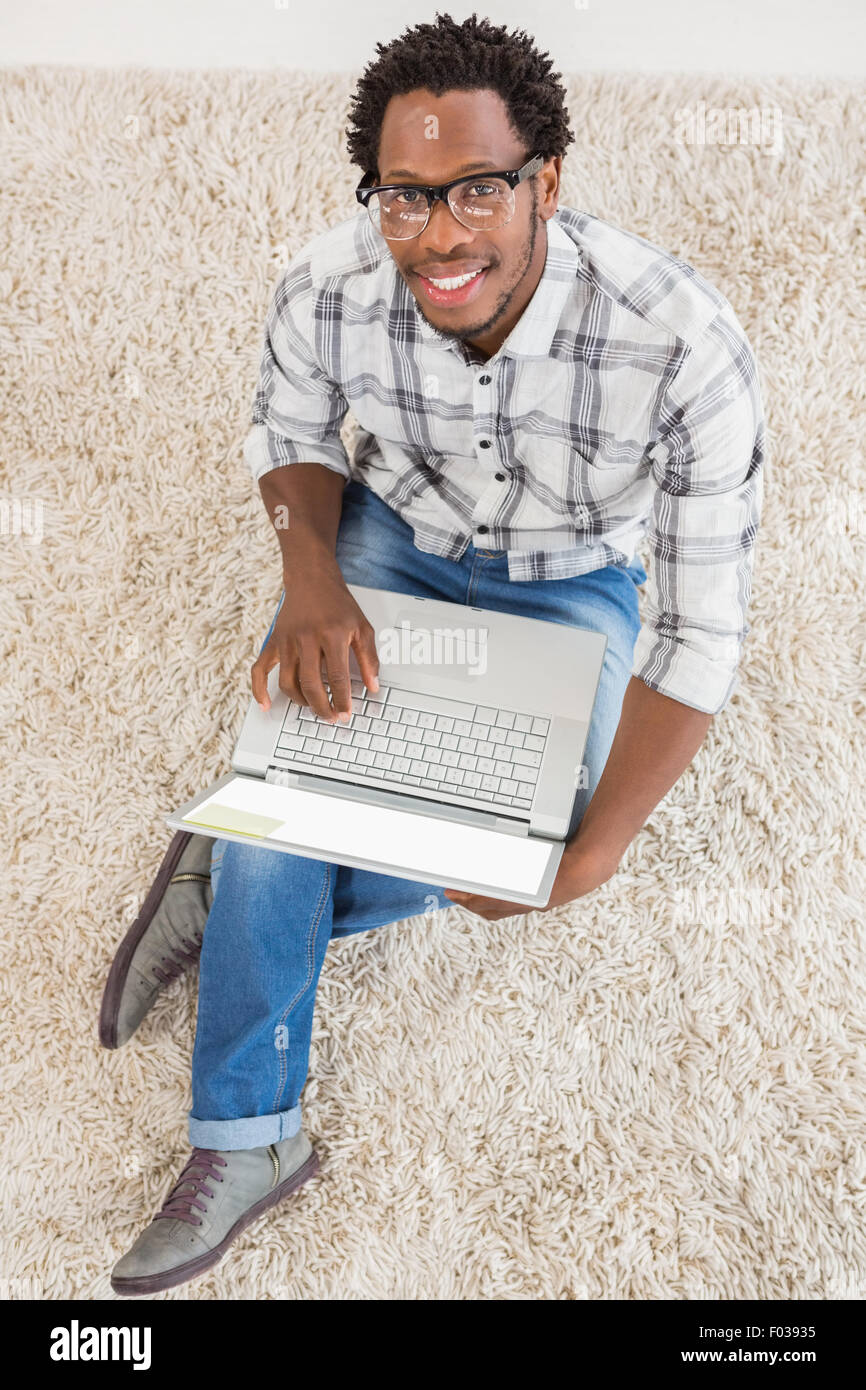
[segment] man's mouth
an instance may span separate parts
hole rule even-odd
[[[468,271],[461,275],[449,276],[440,275],[434,276],[416,273],[429,300],[438,305],[447,306],[464,304],[475,298],[480,292],[490,267],[486,266]]]

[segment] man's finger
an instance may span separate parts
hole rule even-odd
[[[278,662],[278,653],[276,644],[270,639],[253,665],[251,671],[251,683],[253,696],[265,712],[269,709],[271,703],[269,694],[267,678],[270,671]]]
[[[325,661],[333,711],[339,721],[341,715],[345,717],[341,722],[348,722],[352,711],[350,675],[348,656],[349,642],[339,645],[331,644],[326,648]]]

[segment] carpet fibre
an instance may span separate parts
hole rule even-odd
[[[302,1191],[249,1228],[217,1269],[161,1299],[822,1299],[866,1296],[866,1050],[864,1046],[864,493],[866,88],[834,82],[569,75],[569,108],[577,140],[566,156],[561,200],[635,231],[686,259],[729,297],[759,357],[769,426],[765,506],[740,686],[688,770],[653,813],[607,885],[568,907],[492,924],[454,907],[331,943],[318,993],[303,1120],[323,1166]],[[241,454],[257,372],[261,326],[274,278],[308,238],[357,209],[343,133],[354,74],[110,71],[31,67],[0,72],[0,351],[4,419],[0,612],[5,904],[2,938],[4,1297],[111,1299],[108,1272],[164,1198],[186,1156],[196,979],[175,982],[124,1050],[104,1052],[95,1033],[101,990],[116,946],[138,909],[170,837],[163,816],[226,771],[247,698],[249,672],[280,591],[278,548]],[[747,143],[677,138],[682,111],[775,109],[782,126]]]

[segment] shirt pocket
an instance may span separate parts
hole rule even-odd
[[[517,453],[529,476],[530,487],[542,503],[581,525],[588,519],[590,505],[598,488],[593,460],[562,437],[549,437],[530,435],[522,441]]]

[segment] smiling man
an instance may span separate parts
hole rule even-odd
[[[358,83],[348,133],[350,156],[361,171],[358,211],[299,250],[272,293],[245,457],[280,539],[284,593],[251,675],[253,693],[268,708],[267,674],[279,664],[279,686],[336,738],[355,715],[347,660],[352,649],[369,692],[378,687],[376,636],[346,584],[369,585],[600,630],[609,640],[585,752],[587,782],[577,793],[578,828],[565,851],[547,908],[572,902],[609,880],[639,828],[689,763],[733,692],[743,642],[762,492],[763,414],[753,353],[728,301],[692,268],[633,233],[559,204],[562,159],[572,139],[558,75],[525,33],[438,15],[383,47]],[[244,1226],[315,1173],[317,1158],[301,1127],[300,1097],[307,1071],[316,984],[329,941],[459,902],[491,921],[527,908],[247,845],[181,834],[175,838],[141,914],[119,949],[103,998],[101,1037],[108,1047],[127,1041],[165,982],[202,954],[189,1131],[194,1150],[166,1202],[113,1272],[112,1285],[121,1294],[151,1293],[185,1281],[216,1263]],[[512,792],[494,752],[476,729],[441,732],[436,724],[423,737],[441,752],[450,784],[481,803]],[[365,715],[367,762],[404,756]],[[652,571],[642,627],[636,590],[647,580],[636,546],[646,537]],[[350,462],[339,431],[349,407],[361,426]],[[408,755],[406,791],[422,781]]]

